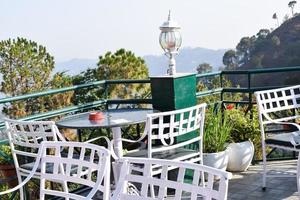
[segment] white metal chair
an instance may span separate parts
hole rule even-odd
[[[228,181],[231,175],[230,173],[199,164],[176,161],[158,159],[134,158],[124,158],[120,176],[116,189],[113,194],[112,200],[159,200],[168,199],[168,198],[177,200],[184,199],[194,200],[203,199],[208,199],[223,200],[227,199],[228,185]],[[153,177],[152,170],[153,166],[161,166],[161,174]],[[169,177],[168,174],[169,168],[176,168],[177,172],[175,177]],[[139,165],[143,167],[143,171],[140,173],[135,170],[135,165]],[[201,173],[204,173],[207,178],[207,182],[203,183],[201,180]],[[185,181],[185,177],[191,177],[191,181]],[[166,197],[172,193],[170,197]]]
[[[268,173],[267,167],[266,150],[267,146],[274,148],[282,149],[287,150],[299,152],[300,150],[300,126],[293,121],[300,117],[299,113],[300,103],[300,85],[288,87],[255,92],[258,107],[261,132],[262,147],[263,159],[263,190],[267,189],[266,188],[266,177],[286,177],[292,175],[280,174],[276,173],[276,175]],[[292,127],[296,130],[292,131],[273,132],[269,130],[272,125],[282,126],[287,125]],[[300,196],[300,186],[299,182],[300,174],[300,156],[298,156],[297,173],[297,182],[298,192]]]
[[[66,141],[62,135],[53,121],[24,121],[8,119],[5,119],[6,130],[11,149],[16,170],[19,184],[22,182],[22,178],[27,177],[31,172],[36,161],[37,154],[40,147],[41,142],[46,141]],[[41,168],[39,165],[36,171],[33,176],[33,178],[40,179],[40,172]],[[98,139],[104,138],[109,143],[108,138],[101,136],[85,142],[87,143],[92,142]],[[24,190],[21,186],[20,191],[20,198],[23,199],[24,197]]]
[[[43,149],[41,161],[41,174],[40,197],[41,200],[45,199],[45,196],[63,197],[67,199],[86,200],[92,199],[99,190],[103,200],[108,200],[110,196],[110,152],[106,149],[97,145],[78,142],[43,142]],[[73,183],[80,187],[81,186],[88,187],[88,192],[85,196],[78,194],[68,192]],[[67,182],[67,190],[64,189],[61,191],[46,188],[46,181],[52,183],[60,184],[63,182]],[[46,153],[51,151],[55,151],[54,155]],[[75,151],[75,149],[80,151],[80,157]],[[64,148],[67,154],[61,152]]]
[[[100,192],[99,196],[104,200],[108,200],[110,196],[110,152],[106,149],[97,145],[79,142],[75,142],[43,141],[39,148],[33,168],[24,181],[17,186],[4,192],[0,192],[0,196],[17,190],[23,187],[28,181],[34,177],[40,165],[41,165],[40,177],[41,181],[40,186],[40,199],[43,200],[47,197],[55,197],[67,199],[83,200],[84,199],[90,200],[95,196],[97,192]],[[46,188],[46,183],[54,183],[57,187],[52,189]],[[73,186],[80,187],[85,187],[72,193],[70,191],[70,187],[75,187]],[[80,152],[79,156],[76,152]]]
[[[64,141],[64,137],[60,133],[55,125],[55,123],[51,121],[40,121],[28,122],[17,120],[5,119],[6,130],[8,137],[9,142],[11,149],[19,183],[21,183],[23,177],[27,177],[29,175],[33,168],[41,142],[44,141],[58,141],[59,139]],[[40,178],[40,166],[37,170],[33,177],[34,178]],[[24,197],[24,189],[20,187],[20,198],[23,199]]]
[[[137,151],[127,153],[124,157],[135,157],[152,158],[174,160],[195,163],[197,162],[201,164],[203,160],[202,151],[202,144],[204,120],[206,104],[201,104],[195,106],[183,109],[172,111],[148,114],[144,133],[142,137],[138,141],[145,139],[147,140],[147,148],[141,149]],[[159,167],[152,166],[153,174],[159,174]],[[192,145],[194,149],[185,148]]]

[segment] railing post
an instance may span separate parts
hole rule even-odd
[[[249,99],[248,103],[249,101],[248,107],[250,111],[250,118],[252,121],[253,117],[252,102],[252,92],[249,91],[248,95],[249,97]],[[248,81],[248,90],[252,89],[251,88],[251,72],[249,72],[247,73]]]
[[[223,73],[222,71],[220,74],[220,88],[223,89]],[[220,96],[221,100],[220,98],[221,102],[221,106],[223,103],[223,90],[221,92],[221,98]]]
[[[104,95],[106,103],[105,104],[105,109],[108,110],[108,105],[107,101],[108,97],[108,85],[107,81],[105,81],[104,86]]]

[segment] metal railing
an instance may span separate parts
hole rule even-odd
[[[226,71],[222,71],[196,75],[198,81],[204,78],[212,78],[217,77],[219,80],[220,87],[211,89],[204,91],[200,91],[196,93],[196,98],[201,98],[207,96],[219,94],[221,103],[226,103],[247,104],[251,107],[255,102],[252,101],[252,96],[255,91],[274,88],[283,86],[252,87],[252,79],[253,75],[260,74],[268,74],[286,72],[300,72],[300,65],[295,67],[274,68],[266,69],[244,70]],[[0,105],[7,103],[34,98],[38,98],[43,96],[50,95],[59,94],[71,91],[74,91],[82,89],[91,89],[95,88],[100,87],[104,89],[104,96],[105,98],[92,102],[85,103],[80,105],[75,105],[56,110],[51,111],[43,113],[40,113],[24,117],[22,120],[42,120],[74,112],[82,111],[88,109],[96,108],[100,106],[114,104],[151,104],[152,101],[151,98],[137,99],[108,99],[108,90],[110,85],[121,84],[150,84],[150,79],[145,79],[143,80],[104,80],[88,83],[67,87],[63,88],[55,89],[44,91],[18,96],[12,97],[8,97],[0,99]],[[225,76],[229,75],[247,75],[247,87],[241,88],[228,88],[224,87]],[[237,93],[248,94],[248,101],[237,101],[225,100],[223,95],[227,93]],[[0,130],[4,126],[3,122],[0,122]],[[6,142],[7,141],[0,141],[0,145]]]
[[[264,69],[244,70],[232,70],[215,72],[203,74],[199,74],[196,76],[198,80],[200,80],[204,78],[209,78],[218,77],[220,86],[219,88],[215,88],[204,91],[198,92],[196,94],[197,98],[200,98],[206,96],[220,94],[220,101],[223,103],[227,103],[246,104],[251,105],[256,102],[252,102],[252,96],[255,91],[265,90],[288,86],[288,85],[267,86],[257,87],[253,87],[252,84],[252,79],[254,75],[261,74],[267,74],[293,72],[300,72],[300,66],[293,66],[295,67],[273,68]],[[228,75],[233,75],[238,76],[242,75],[247,76],[247,86],[245,87],[232,87],[228,88],[224,87],[225,76],[227,76]],[[249,96],[248,101],[238,101],[224,100],[224,94],[228,93],[237,93],[248,94]],[[299,78],[299,83],[297,84],[300,84],[300,80]]]
[[[102,87],[104,91],[105,98],[96,101],[84,103],[84,104],[70,106],[63,108],[42,113],[32,115],[21,118],[23,120],[42,120],[51,118],[74,112],[79,112],[88,109],[96,108],[100,106],[107,106],[113,104],[151,104],[151,98],[141,99],[108,99],[108,90],[110,85],[121,84],[149,84],[150,80],[147,79],[143,80],[105,80],[88,83],[67,87],[63,88],[55,89],[44,91],[18,96],[12,97],[8,97],[0,99],[0,104],[11,103],[17,101],[26,100],[34,98],[38,98],[43,96],[59,94],[67,92],[74,91],[82,89],[93,89],[98,87]],[[0,120],[0,129],[4,128],[4,122]],[[7,143],[7,140],[1,140],[0,145]]]

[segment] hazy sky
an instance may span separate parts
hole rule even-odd
[[[213,48],[211,49],[228,48],[233,48],[242,36],[250,36],[256,33],[262,28],[274,28],[276,23],[272,18],[273,13],[276,12],[281,22],[284,16],[291,13],[287,5],[289,0],[191,0],[74,0],[0,0],[0,40],[21,36],[35,41],[46,46],[49,52],[54,55],[57,61],[62,61],[74,58],[96,58],[107,51],[114,51],[120,48],[131,50],[140,56],[151,54],[161,54],[162,52],[158,43],[159,27],[167,18],[168,10],[172,10],[173,18],[182,26],[183,46]],[[294,10],[299,11],[298,3]]]

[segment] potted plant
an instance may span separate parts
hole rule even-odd
[[[246,113],[242,108],[235,108],[227,106],[229,117],[229,121],[233,126],[230,136],[232,143],[229,144],[227,148],[229,157],[228,165],[227,170],[232,171],[239,172],[247,170],[251,163],[255,152],[254,146],[259,146],[260,142],[260,131],[258,119],[256,109],[253,109],[254,113],[252,119],[250,116],[250,112]]]
[[[9,181],[7,182],[10,187],[13,187],[17,185],[16,172],[15,166],[14,166],[13,162],[12,153],[10,147],[7,145],[1,145],[0,148],[0,178],[1,176],[4,180],[5,179]]]
[[[213,108],[210,108],[206,113],[203,141],[204,146],[203,153],[204,151],[203,157],[203,161],[204,165],[207,165],[219,169],[226,170],[228,161],[228,156],[226,151],[226,142],[228,142],[232,126],[228,121],[228,117],[226,111],[222,115],[222,111],[217,111]]]

